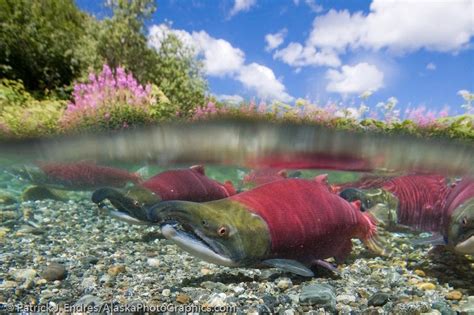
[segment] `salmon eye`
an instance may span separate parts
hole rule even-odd
[[[206,220],[202,220],[201,222],[203,226],[208,226],[208,222]]]
[[[225,226],[221,226],[217,231],[218,235],[222,237],[225,236],[229,235],[228,234],[228,228]]]
[[[139,201],[138,200],[134,200],[133,205],[135,206],[139,206]]]
[[[464,217],[461,221],[462,225],[467,226],[468,222],[468,221],[467,217]]]

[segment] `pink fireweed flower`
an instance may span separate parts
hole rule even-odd
[[[151,85],[143,86],[137,81],[131,73],[127,73],[124,68],[119,67],[113,71],[108,65],[104,65],[102,71],[98,74],[90,73],[86,83],[79,83],[75,84],[72,95],[72,100],[68,105],[61,119],[61,124],[65,127],[78,123],[86,117],[90,120],[97,120],[99,116],[107,120],[111,118],[111,112],[116,109],[122,106],[126,106],[148,112],[149,107],[153,104],[152,90]],[[99,115],[96,117],[91,117],[95,115]]]

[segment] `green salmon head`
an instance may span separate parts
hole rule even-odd
[[[265,221],[259,216],[249,211],[239,203],[228,200],[221,200],[205,203],[198,203],[182,201],[168,201],[159,203],[149,210],[148,217],[152,222],[160,224],[164,236],[192,255],[209,262],[220,265],[229,266],[248,266],[257,262],[266,256],[270,249],[270,235]]]
[[[133,223],[135,219],[145,222],[147,221],[147,209],[161,200],[157,195],[145,188],[139,186],[135,186],[125,190],[121,190],[107,187],[98,189],[92,194],[92,201],[102,208],[104,207],[104,200],[109,200],[111,204],[115,207],[117,211],[109,210],[110,215],[126,222]]]
[[[456,252],[463,254],[467,254],[474,255],[474,198],[471,198],[458,207],[453,213],[450,224],[448,234],[448,239],[449,243],[453,245]]]

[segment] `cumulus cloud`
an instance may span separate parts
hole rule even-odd
[[[243,51],[237,48],[235,48],[228,42],[222,39],[216,39],[210,36],[205,31],[201,31],[197,32],[193,32],[192,35],[195,44],[202,53],[204,57],[204,65],[207,75],[221,76],[238,71],[244,63],[245,55]]]
[[[245,64],[245,53],[241,50],[232,46],[228,41],[221,39],[214,38],[204,31],[198,31],[188,32],[183,30],[173,29],[165,24],[151,26],[149,30],[148,44],[159,51],[162,41],[169,32],[175,35],[187,46],[193,49],[196,55],[203,60],[205,73],[210,76],[219,77],[227,76],[240,82],[247,88],[262,98],[269,99],[276,99],[282,101],[289,101],[293,99],[286,91],[285,87],[281,81],[277,79],[273,72],[270,68],[256,63]]]
[[[314,20],[310,34],[304,44],[299,44],[304,47],[298,51],[300,56],[293,59],[304,60],[303,54],[312,48],[315,53],[326,50],[332,51],[338,54],[343,54],[349,50],[364,49],[375,51],[385,49],[397,54],[403,54],[423,49],[442,52],[456,52],[466,47],[474,33],[474,25],[472,15],[474,7],[472,0],[435,1],[430,0],[410,1],[380,0],[372,0],[369,13],[357,12],[351,13],[346,10],[331,10],[325,14],[317,16]],[[450,21],[441,26],[439,21]]]
[[[265,99],[277,99],[284,102],[292,101],[294,99],[285,90],[285,86],[276,78],[272,70],[265,66],[256,63],[252,63],[243,67],[237,77],[238,80],[246,87],[256,92],[258,97]]]
[[[256,4],[256,0],[235,0],[234,5],[230,12],[230,16],[236,15],[238,13],[242,11],[247,11],[253,6]]]
[[[326,72],[326,79],[329,81],[325,89],[330,92],[334,92],[342,94],[348,94],[361,93],[367,91],[376,91],[383,86],[384,74],[374,65],[363,62],[352,66],[346,65],[342,66],[340,70],[330,69]]]
[[[318,50],[312,46],[304,46],[299,43],[291,42],[288,46],[280,50],[278,50],[274,53],[273,58],[281,60],[286,63],[292,66],[298,67],[307,66],[325,66],[336,67],[341,64],[339,57],[333,51],[328,49],[322,50]]]
[[[265,36],[265,40],[267,44],[265,48],[268,52],[269,51],[273,50],[278,47],[284,42],[284,38],[286,37],[287,33],[287,29],[285,28],[283,29],[282,29],[276,33],[272,34],[268,34]]]
[[[426,65],[426,69],[429,70],[433,71],[436,70],[437,67],[436,64],[435,64],[431,62]]]
[[[222,39],[217,39],[212,37],[204,31],[194,32],[190,33],[182,30],[171,29],[165,24],[152,26],[149,31],[149,46],[159,49],[162,41],[168,31],[175,35],[186,45],[193,48],[195,53],[202,56],[206,74],[213,76],[220,76],[231,75],[238,71],[244,63],[245,55],[243,51],[234,47],[228,42]]]
[[[364,48],[376,50],[386,48],[399,53],[415,51],[423,48],[429,50],[445,52],[450,51],[456,51],[463,48],[474,34],[474,24],[472,18],[473,4],[471,0],[433,1],[428,0],[412,1],[375,0],[371,3],[369,15],[358,12],[351,14],[347,10],[339,11],[332,10],[326,14],[315,19],[308,43],[320,47],[327,47],[339,49],[352,48]],[[450,21],[450,23],[445,23],[440,27],[440,21]]]

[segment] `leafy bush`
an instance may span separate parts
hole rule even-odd
[[[398,114],[394,109],[395,98],[390,97],[386,111],[382,113],[385,120],[378,120],[374,118],[362,118],[366,110],[362,107],[357,110],[349,108],[340,108],[332,103],[322,107],[305,102],[297,102],[295,106],[279,103],[267,104],[261,103],[257,106],[254,102],[240,104],[238,107],[211,102],[204,106],[199,106],[195,110],[191,120],[198,120],[218,118],[243,119],[248,120],[301,123],[309,123],[339,130],[380,132],[386,134],[408,134],[423,137],[444,137],[474,140],[474,115],[466,115],[455,117],[445,117],[445,110],[438,113],[428,112],[423,108],[415,109],[408,112],[408,119],[400,120]]]
[[[131,73],[127,74],[123,68],[119,67],[114,71],[104,64],[102,72],[98,75],[90,73],[88,83],[79,83],[74,86],[73,101],[69,103],[60,123],[64,130],[104,130],[124,128],[131,126],[145,124],[169,117],[175,114],[177,109],[156,86],[149,84],[145,86],[139,84]]]
[[[33,98],[25,89],[21,81],[15,81],[3,79],[0,82],[0,136],[19,137],[36,137],[40,135],[51,135],[59,132],[58,122],[66,103],[63,101],[53,99],[43,100],[40,101]]]

